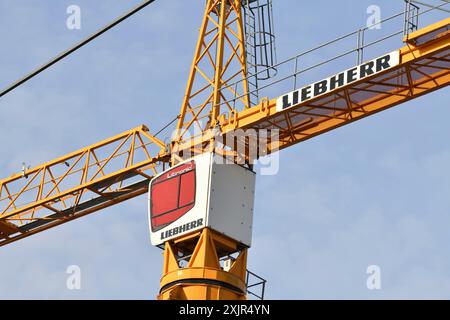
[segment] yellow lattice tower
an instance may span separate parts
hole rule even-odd
[[[177,130],[173,141],[174,161],[178,163],[176,147],[182,140],[196,135],[196,133],[203,134],[208,130],[219,126],[230,112],[234,114],[237,110],[249,109],[250,105],[248,91],[245,40],[242,4],[241,0],[207,0],[202,23],[187,86],[178,121]],[[194,155],[206,150],[207,146],[199,150],[193,150]]]

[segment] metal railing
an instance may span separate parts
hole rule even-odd
[[[260,300],[264,300],[266,283],[267,283],[267,280],[266,280],[252,272],[248,270],[247,271],[246,280],[247,290],[247,294],[251,295],[255,297]],[[257,289],[260,292],[256,292]],[[248,289],[252,288],[252,290]]]
[[[450,12],[450,2],[445,1],[439,5],[428,5],[426,10],[419,12],[419,6],[415,5],[418,1],[409,0],[405,0],[405,6],[404,10],[369,26],[364,27],[352,32],[336,38],[292,57],[263,70],[261,70],[250,76],[253,77],[274,68],[278,70],[277,76],[269,83],[265,84],[257,89],[259,96],[279,96],[281,91],[275,91],[275,86],[281,86],[286,90],[294,90],[298,89],[300,78],[304,81],[308,80],[305,74],[315,72],[312,76],[317,78],[319,68],[330,64],[339,60],[340,70],[345,70],[342,67],[342,59],[354,56],[354,58],[346,61],[350,67],[354,65],[353,62],[355,58],[357,65],[362,64],[369,50],[379,45],[382,45],[380,55],[386,52],[386,42],[391,39],[398,38],[402,41],[404,36],[418,29],[419,25],[419,18],[432,13],[437,13]],[[383,29],[389,23],[393,23],[394,27],[389,28],[389,32],[380,37],[372,39],[368,37],[368,31],[377,27],[383,25]],[[334,55],[329,58],[308,64],[308,61],[314,60],[314,57],[321,57],[331,51]],[[236,101],[245,97],[245,95],[237,95],[232,99],[222,102],[221,106],[228,103],[234,105]],[[338,47],[342,52],[336,55],[333,46]],[[232,87],[237,86],[244,80],[240,80],[230,85]],[[342,47],[348,46],[348,43],[353,43],[348,50],[342,50]],[[327,72],[324,76],[329,75]],[[371,54],[376,50],[372,50]],[[249,94],[253,93],[251,90]]]
[[[277,72],[273,67],[276,63],[276,56],[275,33],[273,13],[272,0],[243,0],[244,16],[245,39],[247,70],[247,81],[249,88],[249,100],[253,106],[259,103],[258,87],[261,81],[267,80],[275,76]]]
[[[419,18],[420,8],[416,5],[412,3],[414,1],[409,0],[405,0],[405,9],[404,30],[404,36],[405,36],[417,30],[419,25]]]

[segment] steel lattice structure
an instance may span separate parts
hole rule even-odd
[[[41,165],[0,180],[0,246],[2,246],[143,194],[147,192],[149,181],[163,170],[180,162],[186,154],[195,155],[210,152],[229,156],[233,159],[244,159],[250,165],[253,159],[244,152],[255,142],[245,138],[239,141],[244,147],[242,153],[236,146],[236,141],[226,137],[237,130],[252,131],[257,140],[271,131],[278,131],[275,144],[269,144],[258,156],[276,152],[316,136],[443,88],[450,84],[450,17],[414,32],[405,27],[404,47],[396,50],[399,61],[393,67],[368,76],[302,102],[295,101],[286,110],[277,108],[278,97],[264,98],[255,106],[251,106],[250,100],[243,21],[243,3],[239,0],[207,0],[202,23],[186,90],[173,140],[167,145],[150,133],[147,127],[141,126]],[[194,298],[245,299],[245,277],[247,250],[231,239],[206,229],[166,243],[164,273],[160,298],[167,299]],[[239,256],[227,272],[221,269],[219,258],[237,252]],[[188,269],[181,268],[177,259],[181,256],[188,261]],[[364,47],[357,47],[359,64]],[[180,284],[181,278],[191,283]],[[411,11],[406,7],[409,20]],[[218,146],[217,140],[224,142]]]

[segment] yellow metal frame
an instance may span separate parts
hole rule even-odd
[[[280,112],[276,111],[276,99],[265,99],[258,105],[229,116],[224,121],[218,134],[224,137],[238,129],[246,130],[253,129],[257,132],[264,130],[277,130],[279,134],[279,140],[272,144],[267,144],[268,150],[263,151],[268,154],[288,147],[339,127],[419,97],[450,85],[450,33],[444,32],[430,39],[430,43],[422,43],[420,47],[408,44],[400,50],[401,62],[399,66],[376,75],[353,83],[335,91],[292,107],[285,111]],[[195,150],[199,152],[211,150],[211,146],[207,144],[216,133],[212,130],[205,130],[202,135],[180,142],[174,151],[181,154],[186,150]],[[436,30],[446,30],[450,24],[450,19],[446,19],[426,28],[426,32],[419,30],[416,36],[423,37],[429,34],[435,34]],[[223,146],[215,146],[215,151],[221,153]],[[229,147],[234,148],[231,143]]]
[[[450,25],[450,17],[437,23],[423,28],[409,34],[405,36],[403,40],[407,43],[414,46],[419,46],[424,43],[428,44],[435,40],[440,40],[438,39],[449,34],[450,30],[448,26]]]
[[[149,180],[158,173],[160,165],[168,160],[164,143],[150,134],[145,126],[141,126],[36,167],[26,170],[20,174],[16,174],[6,179],[0,180],[0,246],[4,245],[82,216],[142,194],[147,191]]]
[[[220,123],[221,107],[223,103],[227,113],[237,109],[236,103],[242,110],[250,107],[248,92],[246,54],[241,0],[207,0],[202,23],[186,90],[180,113],[176,134],[173,144],[178,144],[184,137],[198,134],[208,129],[214,128]],[[229,97],[243,96],[232,104]],[[238,86],[232,88],[229,84],[239,82],[237,80],[242,80]],[[175,161],[180,160],[174,151]]]
[[[200,231],[166,243],[164,253],[164,266],[160,293],[157,299],[166,300],[246,300],[246,282],[247,248],[241,248],[237,242],[206,228]],[[230,266],[230,270],[224,270],[220,262],[220,257],[225,257],[234,253],[238,254]],[[178,259],[180,255],[189,257],[187,267],[181,267]]]

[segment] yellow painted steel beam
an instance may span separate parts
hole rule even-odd
[[[409,34],[404,37],[404,42],[415,46],[419,46],[425,43],[430,43],[430,41],[438,40],[441,37],[446,35],[450,33],[449,24],[450,26],[450,17],[435,24],[433,24],[416,31]]]
[[[205,227],[204,229],[165,243],[163,274],[160,284],[160,293],[157,299],[167,300],[245,300],[247,292],[246,280],[247,264],[247,248],[243,248],[235,241]],[[229,269],[225,269],[221,266],[220,259],[229,255],[236,253],[237,257],[231,261]],[[180,267],[179,257],[188,262],[186,267]]]
[[[422,37],[428,34],[435,34],[426,43],[422,43],[420,47],[408,45],[400,49],[400,64],[394,68],[346,86],[338,90],[297,105],[285,111],[277,112],[276,107],[276,99],[272,100],[250,109],[240,112],[232,125],[225,126],[224,133],[235,128],[247,129],[252,128],[256,130],[267,129],[280,129],[280,138],[278,148],[283,149],[295,144],[376,113],[398,105],[445,87],[450,84],[450,34],[446,31],[436,34],[434,30],[446,30],[450,24],[449,18],[427,28],[427,33],[419,33]]]
[[[345,86],[329,93],[293,106],[283,111],[277,111],[276,105],[277,99],[266,99],[256,106],[233,114],[223,121],[220,133],[222,139],[237,129],[253,129],[257,132],[264,130],[279,130],[279,142],[268,146],[267,153],[286,148],[295,144],[363,118],[406,102],[450,85],[450,19],[445,19],[413,34],[409,39],[419,39],[420,45],[414,45],[408,42],[405,47],[399,49],[400,55],[400,64],[393,68]],[[181,143],[172,151],[180,153],[190,150],[199,153],[203,152],[204,147],[209,139],[218,133],[206,129],[202,134]]]
[[[248,94],[247,68],[242,6],[241,0],[206,0],[206,4],[197,44],[193,59],[177,126],[176,136],[173,141],[174,146],[184,138],[216,126],[220,115],[225,110],[227,112],[235,108],[235,104],[229,102],[230,98],[238,95],[243,97],[237,101],[243,110],[250,107],[250,100]],[[232,87],[228,84],[238,82],[238,79],[242,81],[236,87]]]
[[[41,165],[35,167],[0,181],[0,246],[4,245],[36,233],[145,193],[148,188],[148,180],[159,172],[161,166],[169,160],[164,143],[150,134],[145,126],[141,126]]]

